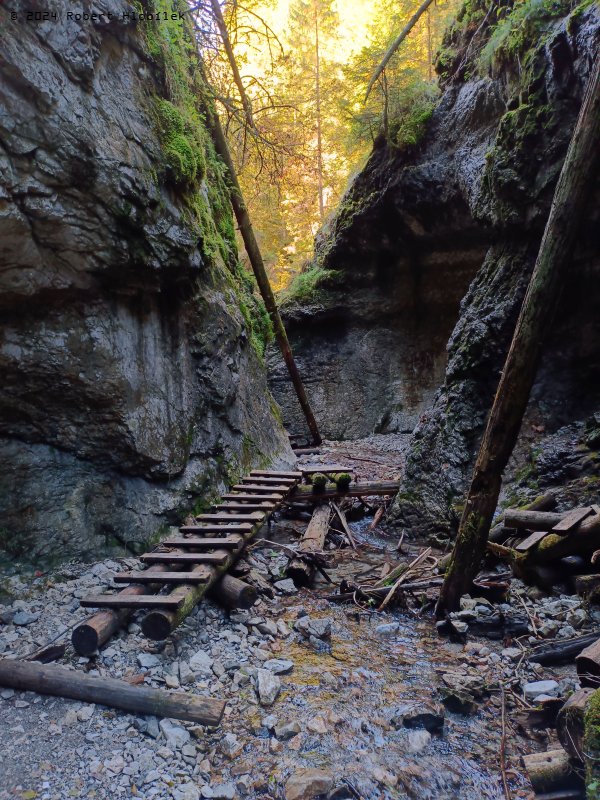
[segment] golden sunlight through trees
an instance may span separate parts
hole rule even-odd
[[[251,124],[223,46],[223,38],[215,29],[205,56],[223,123],[272,284],[277,291],[285,288],[312,258],[314,236],[329,214],[334,210],[353,175],[362,167],[375,139],[382,134],[397,148],[409,147],[419,139],[438,93],[433,63],[444,29],[459,6],[459,0],[436,0],[398,50],[364,104],[366,87],[383,54],[419,4],[414,0],[249,0],[245,4],[224,2],[221,9],[245,94],[252,103]]]

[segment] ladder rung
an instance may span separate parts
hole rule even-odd
[[[220,565],[226,561],[228,557],[228,553],[184,553],[155,552],[142,555],[140,558],[144,563],[175,563],[198,564],[203,564],[203,563]]]
[[[146,584],[150,583],[179,584],[187,583],[192,584],[202,584],[207,582],[212,576],[212,572],[209,570],[202,574],[197,571],[193,574],[185,571],[175,572],[154,572],[151,570],[144,571],[117,573],[113,579],[116,583],[141,583]]]
[[[110,608],[165,608],[176,609],[183,602],[183,598],[155,595],[133,595],[115,594],[113,595],[91,595],[85,598],[80,601],[81,606],[85,607]]]
[[[246,514],[229,514],[225,513],[213,514],[202,514],[194,518],[198,521],[217,522],[226,524],[230,522],[243,522],[254,521],[255,523],[260,521],[266,516],[262,513],[251,511]]]
[[[246,533],[252,530],[253,525],[249,523],[243,523],[245,524],[223,525],[208,524],[204,525],[187,525],[180,528],[180,532],[201,535],[209,533]]]
[[[284,495],[288,493],[293,488],[292,484],[288,485],[276,485],[270,484],[266,485],[254,484],[237,484],[233,486],[233,491],[244,492],[251,492],[268,495],[269,493],[274,492]]]
[[[298,480],[302,478],[302,472],[298,471],[271,471],[253,470],[250,474],[251,477],[258,476],[267,478],[272,477],[283,478],[296,479]]]
[[[177,537],[166,540],[160,543],[166,547],[176,547],[205,549],[218,548],[235,548],[242,544],[244,540],[242,536],[229,536],[219,538]]]
[[[223,495],[222,500],[237,500],[246,502],[255,501],[260,503],[277,502],[283,499],[284,495],[282,494],[267,494],[263,495],[257,494],[246,494],[233,492]]]

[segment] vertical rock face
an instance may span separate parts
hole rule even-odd
[[[410,151],[400,153],[380,142],[317,244],[317,266],[324,270],[312,304],[294,305],[290,310],[294,342],[317,407],[321,396],[330,404],[327,432],[349,436],[414,426],[401,490],[391,515],[398,525],[414,530],[447,533],[456,526],[475,454],[533,264],[592,61],[600,46],[600,17],[596,3],[533,4],[511,34],[504,20],[515,4],[503,0],[499,23],[490,23],[489,4],[475,0],[466,4],[442,49],[439,61],[443,92],[423,140]],[[600,249],[598,234],[598,190],[581,225],[578,249],[573,255],[573,274],[540,367],[520,445],[522,451],[533,426],[551,433],[567,423],[584,419],[600,407],[600,333],[597,313]],[[330,359],[319,359],[311,341],[313,336],[329,342]],[[275,371],[273,385],[287,418],[289,404]],[[426,369],[415,369],[414,353],[427,354]],[[489,40],[495,53],[490,63],[485,62]]]
[[[32,3],[12,3],[16,16],[0,8],[0,455],[5,466],[0,474],[0,546],[17,555],[92,553],[115,541],[140,544],[248,466],[290,459],[291,452],[266,385],[259,340],[260,311],[237,261],[231,218],[221,173],[205,131],[180,118],[157,43],[170,40],[157,21],[136,22],[126,0],[102,0],[94,5],[95,18],[76,17],[71,3],[61,0],[52,5],[56,18],[35,22],[25,20]],[[177,138],[168,139],[159,109],[173,112]],[[185,44],[172,44],[187,59]]]

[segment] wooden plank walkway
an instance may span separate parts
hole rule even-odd
[[[210,512],[197,515],[193,524],[181,525],[178,536],[170,536],[153,550],[138,557],[142,565],[149,568],[119,573],[113,578],[118,592],[88,595],[80,601],[82,606],[103,609],[74,629],[72,641],[78,652],[87,655],[106,641],[135,610],[144,609],[147,613],[142,622],[142,630],[153,639],[165,638],[189,613],[210,587],[219,580],[239,556],[244,547],[279,508],[288,500],[303,478],[315,473],[332,474],[339,472],[353,473],[351,469],[335,465],[312,465],[296,471],[282,471],[254,470],[235,485]]]

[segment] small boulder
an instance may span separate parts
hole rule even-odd
[[[333,776],[327,771],[312,768],[299,770],[292,774],[285,786],[285,800],[310,800],[329,791],[333,784]]]
[[[257,691],[260,704],[264,706],[272,706],[281,691],[281,681],[274,673],[267,669],[257,669]]]
[[[547,695],[551,697],[557,697],[559,693],[559,685],[557,681],[553,680],[542,680],[528,683],[523,687],[524,695],[526,700],[534,700],[541,695]]]
[[[275,674],[287,674],[293,671],[294,662],[290,660],[280,659],[269,659],[262,664],[264,668],[269,670]]]
[[[415,755],[424,751],[429,745],[431,741],[431,734],[425,730],[411,730],[408,735],[407,746],[407,750],[410,754]]]

